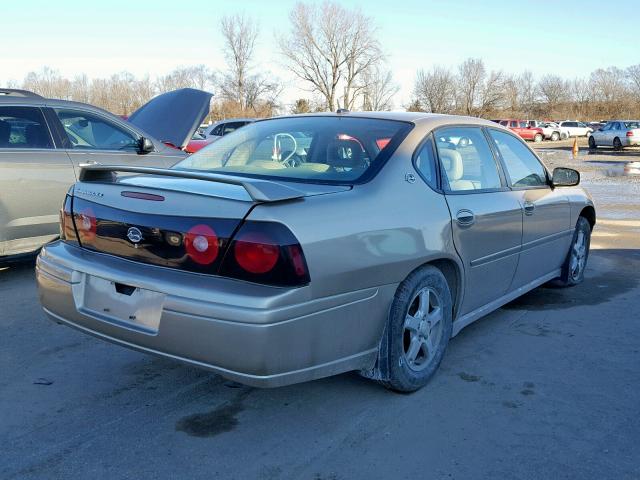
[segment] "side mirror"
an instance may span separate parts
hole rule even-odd
[[[553,186],[577,186],[580,182],[580,176],[579,172],[573,169],[567,168],[558,167],[553,170],[552,178],[552,182]]]
[[[138,153],[141,154],[146,154],[154,151],[154,146],[151,140],[145,137],[140,137],[139,141],[138,142]]]

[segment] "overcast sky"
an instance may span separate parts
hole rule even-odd
[[[168,72],[179,65],[204,64],[214,69],[224,68],[219,21],[224,14],[245,13],[259,20],[261,30],[256,56],[256,67],[270,71],[288,86],[284,101],[303,95],[275,49],[274,34],[289,31],[288,14],[296,0],[269,1],[247,0],[221,1],[164,0],[142,1],[110,0],[106,1],[76,0],[53,1],[23,0],[2,2],[0,14],[0,85],[12,80],[20,81],[29,71],[38,70],[47,65],[70,77],[84,72],[90,77],[103,77],[125,70],[140,76],[148,74],[154,77]],[[482,57],[490,68],[516,72],[528,69],[538,76],[548,73],[559,74],[568,78],[588,75],[593,69],[614,65],[623,68],[640,62],[638,17],[624,13],[634,2],[622,2],[610,10],[606,1],[538,1],[458,0],[454,1],[432,0],[339,0],[339,4],[349,8],[358,7],[375,22],[391,69],[401,90],[396,102],[398,107],[409,101],[416,70],[437,64],[453,67],[468,57]]]

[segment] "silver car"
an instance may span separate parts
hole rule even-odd
[[[216,122],[205,129],[202,134],[206,139],[214,141],[218,140],[224,136],[242,127],[255,121],[253,118],[233,118]]]
[[[535,154],[520,138],[495,123],[475,118],[417,113],[340,113],[283,117],[254,122],[214,143],[170,169],[94,166],[83,169],[78,182],[68,193],[62,209],[62,240],[44,247],[37,261],[37,279],[43,309],[52,319],[117,344],[201,366],[244,384],[267,387],[280,386],[355,370],[397,391],[413,391],[423,386],[438,368],[450,338],[474,321],[549,280],[568,287],[583,280],[596,213],[590,197],[578,186],[579,173],[559,167],[550,175]]]
[[[132,114],[127,121],[101,109],[90,105],[62,100],[47,99],[28,91],[0,89],[0,261],[13,256],[33,252],[59,235],[59,205],[71,185],[76,182],[81,164],[92,163],[155,167],[170,167],[187,155],[178,149],[184,146],[208,111],[211,94],[194,89],[183,89],[158,96]],[[172,149],[164,143],[178,147]]]
[[[619,150],[627,146],[640,146],[640,121],[636,120],[613,120],[608,122],[601,128],[593,132],[589,138],[589,148],[594,149],[600,146],[608,146],[613,148]]]

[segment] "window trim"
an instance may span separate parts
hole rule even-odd
[[[446,195],[466,195],[484,193],[491,193],[511,191],[507,184],[507,180],[504,174],[502,164],[496,157],[494,150],[484,130],[485,125],[477,124],[450,124],[437,127],[429,133],[436,135],[439,130],[451,128],[476,128],[482,132],[492,154],[492,157],[500,179],[501,187],[496,188],[465,190],[451,190],[445,186],[444,178],[446,178],[446,172],[444,172],[437,147],[434,140],[434,148],[438,164],[439,176],[441,180],[440,190]],[[495,128],[499,131],[504,131],[504,129]]]
[[[0,151],[9,151],[13,152],[24,151],[30,152],[37,151],[44,151],[46,152],[58,149],[55,137],[49,124],[48,119],[44,111],[43,105],[39,105],[18,103],[5,104],[3,103],[0,107],[18,108],[30,108],[39,110],[48,134],[51,145],[50,147],[40,147],[36,148],[24,147],[0,147]]]
[[[549,172],[544,164],[530,147],[519,137],[510,132],[488,126],[484,128],[488,139],[490,141],[490,145],[502,167],[504,173],[507,186],[510,190],[515,191],[528,190],[547,189],[551,188]],[[494,143],[493,137],[491,135],[490,130],[492,130],[509,135],[522,143],[527,148],[542,167],[545,174],[545,185],[531,186],[514,186],[502,154]]]

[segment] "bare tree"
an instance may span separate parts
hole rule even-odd
[[[457,87],[458,97],[458,107],[461,112],[468,115],[474,114],[481,94],[483,84],[486,74],[484,63],[480,58],[469,58],[462,63],[458,69]]]
[[[230,17],[222,17],[221,22],[221,29],[224,40],[224,52],[227,65],[227,71],[223,76],[221,87],[222,94],[226,99],[237,102],[243,110],[247,108],[247,94],[249,79],[249,72],[256,42],[259,31],[258,25],[251,19],[243,15],[235,15]]]
[[[561,103],[568,101],[569,91],[569,87],[566,80],[557,75],[548,74],[542,77],[538,83],[538,87],[541,99],[546,105],[547,109],[547,113],[551,113],[555,111]]]
[[[518,90],[518,103],[525,116],[530,118],[536,103],[536,83],[532,72],[526,69],[517,79],[519,87]]]
[[[69,99],[71,83],[68,79],[62,77],[58,71],[46,66],[39,72],[29,72],[26,76],[23,83],[23,88],[37,93],[48,98],[52,98]]]
[[[377,66],[368,69],[363,72],[361,80],[362,110],[367,111],[387,111],[393,109],[393,98],[399,90],[398,86],[393,80],[392,72]]]
[[[621,115],[629,110],[628,100],[630,95],[624,71],[616,67],[610,67],[606,69],[598,69],[591,73],[589,83],[593,94],[594,100],[605,115],[610,117]]]
[[[415,82],[413,95],[418,104],[426,111],[436,113],[451,113],[454,108],[455,95],[456,89],[454,76],[448,69],[438,66],[434,66],[430,71],[426,72],[422,69],[418,71]]]
[[[295,101],[293,106],[291,109],[291,114],[301,114],[308,113],[312,112],[311,104],[309,100],[304,98],[300,98]]]
[[[215,80],[215,75],[204,65],[199,65],[195,66],[181,66],[177,68],[165,75],[158,77],[156,81],[156,88],[159,93],[162,93],[182,88],[195,88],[203,90],[211,89]]]
[[[360,92],[357,86],[363,72],[373,67],[382,60],[382,55],[379,43],[375,36],[372,20],[357,10],[348,10],[332,2],[326,1],[319,6],[313,4],[297,3],[290,14],[291,30],[288,35],[279,37],[278,42],[281,52],[291,66],[294,74],[308,85],[310,90],[320,93],[324,99],[327,110],[334,110],[339,103],[346,107],[351,107]],[[339,94],[341,87],[343,92],[341,103]]]
[[[628,67],[626,73],[631,85],[632,90],[634,91],[637,99],[640,100],[640,64],[639,64]]]

